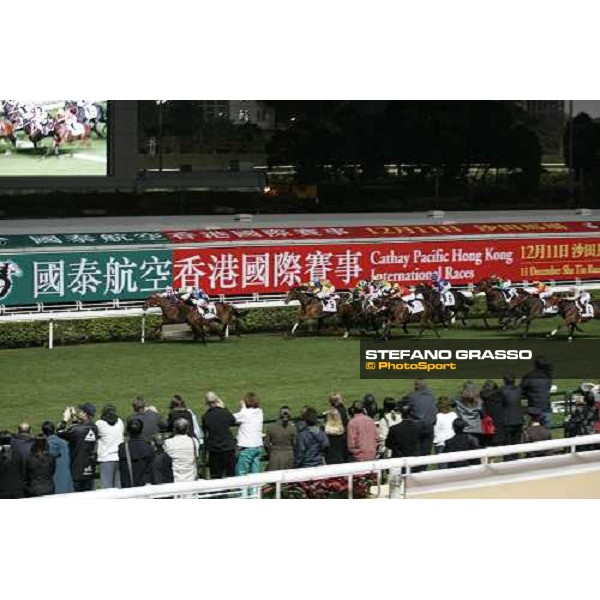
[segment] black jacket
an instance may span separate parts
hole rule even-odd
[[[504,421],[504,426],[514,426],[523,424],[523,412],[521,404],[521,388],[514,385],[504,385],[500,390],[502,402]]]
[[[57,432],[58,436],[64,439],[69,443],[71,459],[71,472],[73,481],[83,481],[95,478],[96,458],[96,444],[98,437],[98,432],[96,426],[91,423],[77,423],[68,427],[65,423],[61,423]]]
[[[124,488],[141,486],[152,483],[152,473],[151,468],[154,451],[153,447],[141,437],[139,438],[133,438],[120,444],[118,450],[121,485]],[[128,446],[131,462],[131,468],[133,475],[133,483],[131,480],[129,465],[127,459],[126,445]]]
[[[544,413],[551,412],[550,390],[552,383],[551,377],[545,371],[535,370],[523,376],[521,383],[521,389],[522,395],[528,400],[528,407],[534,407],[539,409]]]
[[[444,451],[446,453],[473,450],[479,448],[479,445],[473,436],[463,433],[454,436],[445,442]],[[470,461],[467,460],[448,463],[448,468],[455,468],[473,465],[480,464],[480,459],[474,459]]]
[[[157,452],[152,459],[151,470],[151,483],[157,485],[165,483],[174,483],[174,478],[172,468],[172,460],[170,456],[164,452]]]
[[[54,494],[54,478],[56,458],[46,453],[41,455],[30,455],[26,460],[26,492],[28,496],[38,496]]]
[[[194,437],[194,426],[192,414],[190,410],[186,408],[177,408],[171,410],[168,415],[168,431],[173,433],[174,429],[174,422],[179,419],[185,419],[188,423],[188,435]]]
[[[222,452],[235,450],[236,444],[235,440],[229,428],[237,423],[235,419],[228,409],[217,407],[211,407],[205,413],[202,418],[202,424],[205,434],[205,446],[207,451]]]
[[[392,451],[392,458],[401,457],[420,456],[420,440],[423,433],[429,427],[423,422],[418,420],[408,419],[404,420],[390,428],[385,443],[386,447]]]
[[[324,452],[329,448],[329,438],[317,425],[304,427],[298,434],[296,439],[295,456],[295,466],[298,468],[319,466],[324,464]]]
[[[427,429],[433,429],[437,419],[437,403],[431,391],[427,389],[422,389],[420,390],[415,390],[407,396],[407,402],[410,403],[413,408],[413,412],[414,418],[424,423]]]
[[[25,463],[21,455],[10,445],[0,447],[0,499],[17,498],[22,498],[25,494]]]
[[[491,417],[492,421],[498,430],[504,427],[504,411],[502,401],[502,395],[499,389],[495,389],[488,392],[482,390],[480,395],[483,405],[484,412]]]
[[[151,441],[154,436],[160,432],[168,431],[168,422],[155,412],[149,411],[145,412],[135,413],[126,418],[128,423],[134,418],[138,418],[143,422],[144,426],[142,433],[143,440]]]
[[[19,434],[14,436],[12,440],[12,444],[16,451],[21,455],[23,459],[27,459],[30,454],[31,448],[35,440],[34,436],[27,434]]]

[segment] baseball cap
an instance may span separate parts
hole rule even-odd
[[[91,417],[93,417],[94,416],[96,412],[96,408],[93,404],[89,403],[83,403],[78,406],[78,409],[84,412]]]

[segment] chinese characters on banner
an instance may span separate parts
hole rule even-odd
[[[429,279],[434,271],[458,286],[465,286],[493,274],[519,281],[568,281],[600,278],[600,234],[595,238],[522,238],[431,242],[419,241],[392,242],[281,244],[270,246],[255,246],[227,244],[214,248],[132,251],[7,254],[0,255],[0,305],[26,305],[38,303],[85,302],[118,299],[142,299],[171,285],[177,288],[200,285],[210,294],[241,295],[282,292],[311,279],[330,279],[338,289],[350,289],[361,279],[383,278],[406,285]]]
[[[17,304],[50,303],[120,299],[131,299],[145,297],[157,291],[161,291],[172,282],[172,251],[138,251],[136,252],[113,252],[45,254],[30,254],[10,257],[0,256],[0,267],[7,260],[16,265],[15,274],[11,279],[11,287],[6,297],[0,299],[1,304],[13,305]]]
[[[270,240],[284,243],[291,240],[320,240],[386,238],[410,238],[432,236],[451,236],[458,237],[468,235],[505,235],[543,233],[551,235],[581,232],[593,233],[600,230],[600,222],[540,222],[534,223],[450,224],[358,226],[339,227],[285,228],[211,229],[176,231],[167,231],[163,233],[175,244],[183,244],[209,242],[230,242]]]
[[[185,250],[174,250],[174,287],[202,285],[208,293],[237,294],[284,292],[291,287],[314,278],[330,279],[339,290],[352,287],[361,279],[383,278],[406,285],[429,279],[434,270],[457,286],[464,286],[494,274],[515,280],[555,280],[596,279],[600,274],[600,236],[596,239],[577,240],[560,238],[449,242],[395,242],[371,244],[320,244],[296,246],[286,245],[263,247],[231,247]]]

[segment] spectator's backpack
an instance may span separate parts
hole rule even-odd
[[[332,408],[326,412],[325,423],[325,432],[327,435],[338,436],[344,434],[344,428],[340,412],[336,408]]]

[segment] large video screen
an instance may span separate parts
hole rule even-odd
[[[0,176],[22,177],[28,176],[106,176],[107,172],[108,102],[104,100],[0,100]]]

